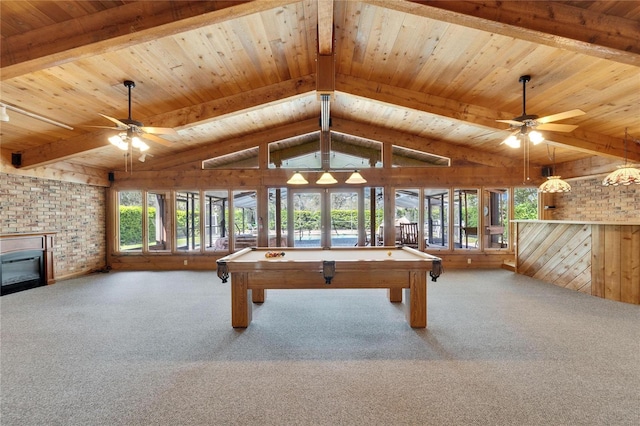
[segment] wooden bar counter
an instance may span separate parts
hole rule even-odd
[[[515,234],[516,272],[547,282],[607,299],[640,305],[640,222],[582,222],[547,220],[514,220]]]

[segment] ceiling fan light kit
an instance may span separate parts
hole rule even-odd
[[[521,147],[521,143],[520,138],[518,138],[515,134],[511,134],[507,139],[505,139],[503,143],[512,148],[519,148]]]
[[[111,144],[124,151],[128,151],[129,147],[128,143],[124,141],[120,135],[113,135],[108,138],[108,140]]]
[[[535,130],[533,130],[528,133],[529,140],[535,145],[536,145],[544,141],[544,138],[541,133]]]
[[[502,142],[512,148],[519,148],[521,145],[521,140],[536,145],[544,141],[544,136],[537,130],[545,130],[563,132],[569,132],[574,130],[577,126],[573,125],[557,124],[552,124],[552,122],[574,117],[585,114],[582,110],[576,109],[543,117],[532,115],[526,113],[526,83],[531,80],[531,75],[524,75],[519,78],[519,82],[522,83],[522,115],[509,120],[498,120],[496,121],[509,124],[513,133]]]
[[[123,84],[128,90],[128,118],[124,119],[117,119],[103,114],[99,114],[103,117],[114,123],[117,127],[93,126],[88,127],[106,128],[120,131],[119,134],[108,137],[110,143],[123,150],[126,151],[131,147],[143,152],[149,149],[149,145],[143,140],[147,140],[164,145],[169,146],[170,142],[155,135],[157,134],[172,135],[177,135],[177,133],[173,128],[151,127],[145,127],[142,122],[132,119],[132,100],[131,91],[135,86],[135,82],[130,80],[125,80]]]

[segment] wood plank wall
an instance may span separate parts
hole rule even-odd
[[[640,304],[640,225],[592,225],[593,229],[592,272],[592,294],[608,299],[630,303]]]
[[[553,284],[607,299],[640,305],[640,225],[602,224],[587,224],[538,221],[540,222],[517,222],[516,231],[516,272]]]

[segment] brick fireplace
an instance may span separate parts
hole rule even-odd
[[[55,233],[40,233],[38,234],[9,234],[0,236],[0,296],[36,287],[55,283],[53,250]]]

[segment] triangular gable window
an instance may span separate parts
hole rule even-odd
[[[451,162],[449,158],[444,157],[420,151],[393,145],[392,148],[392,167],[449,167]]]
[[[254,147],[252,148],[216,157],[203,161],[202,168],[206,170],[211,169],[257,169],[259,166],[259,147]]]

